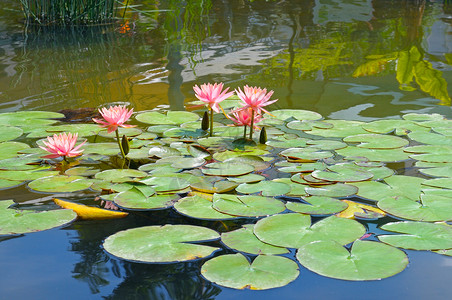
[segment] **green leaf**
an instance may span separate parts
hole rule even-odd
[[[362,236],[366,231],[363,225],[354,220],[341,218],[332,216],[322,219],[311,226],[311,219],[309,215],[294,213],[289,213],[285,214],[280,214],[264,218],[257,222],[254,229],[255,235],[262,241],[277,246],[292,248],[299,248],[306,244],[315,241],[335,241],[343,245],[347,244]]]
[[[27,144],[18,142],[3,142],[1,143],[0,144],[0,160],[11,158],[15,157],[19,151],[31,148]]]
[[[395,120],[389,119],[391,120],[379,120],[373,121],[369,123],[362,124],[363,129],[370,132],[375,133],[382,134],[386,134],[390,133],[394,131],[396,135],[401,136],[407,135],[408,133],[415,132],[428,132],[429,128],[424,127],[407,120]]]
[[[402,147],[408,145],[409,141],[400,137],[390,135],[372,134],[360,134],[358,135],[349,136],[342,139],[346,142],[351,143],[361,143],[357,147],[373,149],[393,149]]]
[[[77,218],[77,214],[72,210],[63,209],[48,211],[42,211],[18,210],[7,208],[15,203],[11,200],[6,200],[4,201],[0,201],[0,235],[8,235],[30,233],[49,229],[67,224],[73,221]]]
[[[286,205],[287,209],[295,212],[314,215],[324,215],[335,214],[342,211],[347,208],[347,204],[336,199],[328,197],[322,196],[314,196],[310,197],[303,197],[301,198],[309,204],[307,204],[296,202],[287,202]]]
[[[190,182],[185,179],[182,178],[169,175],[161,175],[163,176],[158,176],[147,178],[140,180],[140,182],[145,184],[148,185],[153,186],[156,192],[162,192],[179,191],[189,187],[190,183]]]
[[[324,171],[318,170],[312,172],[312,177],[318,179],[327,181],[340,182],[352,182],[363,181],[369,179],[373,177],[372,173],[364,169],[350,168],[350,164],[347,163],[343,164],[339,164],[333,165],[328,167],[328,171]]]
[[[179,125],[186,122],[197,121],[200,117],[196,114],[191,112],[181,111],[168,111],[166,115],[155,111],[145,112],[137,114],[136,119],[142,123],[160,125]]]
[[[89,188],[93,184],[93,180],[91,180],[81,176],[74,176],[56,175],[58,176],[45,177],[34,180],[28,183],[28,187],[36,191],[43,192],[61,193],[64,192],[72,192],[84,190]]]
[[[353,244],[350,252],[339,243],[332,241],[319,241],[310,243],[303,246],[297,251],[297,258],[301,265],[314,272],[323,276],[339,279],[355,281],[370,280],[378,280],[392,276],[404,270],[408,263],[408,258],[404,252],[394,247],[378,242],[356,240]]]
[[[293,261],[285,257],[260,255],[251,263],[241,253],[218,256],[204,263],[201,269],[201,274],[208,280],[222,286],[237,289],[243,289],[248,288],[252,290],[261,290],[285,286],[297,278],[299,274],[298,265]]]
[[[95,175],[95,178],[112,182],[119,183],[129,181],[137,180],[145,177],[149,175],[145,172],[141,171],[132,169],[108,169],[110,170],[105,170]]]
[[[397,149],[371,149],[361,148],[353,146],[350,146],[343,149],[336,150],[336,153],[345,157],[345,158],[352,157],[363,157],[371,161],[384,162],[397,162],[409,159],[409,155],[403,151],[404,150],[399,148]]]
[[[276,214],[281,212],[285,210],[284,203],[276,199],[268,197],[258,196],[248,196],[250,195],[243,196],[228,194],[214,194],[213,201],[213,208],[217,211],[235,216],[251,217],[255,217]]]
[[[305,187],[305,190],[307,194],[314,196],[338,197],[347,197],[355,194],[358,192],[358,188],[354,186],[339,183],[317,187]]]
[[[195,196],[184,197],[174,204],[174,208],[180,213],[187,216],[198,219],[213,220],[220,220],[232,219],[237,218],[229,214],[225,214],[218,211],[213,208],[212,202],[201,197],[197,195],[193,195]]]
[[[409,221],[405,221],[401,222],[388,223],[382,226],[381,229],[398,233],[401,234],[383,235],[379,235],[378,239],[383,242],[399,248],[418,250],[431,250],[452,249],[452,227],[444,224],[438,223],[417,222]]]
[[[217,163],[211,163],[204,166],[202,170],[203,174],[207,175],[220,176],[238,176],[250,173],[254,171],[254,167],[248,164],[232,163],[221,163],[215,162]]]
[[[416,63],[414,67],[414,75],[417,83],[422,91],[423,91],[437,99],[439,99],[442,105],[451,105],[451,100],[447,88],[447,84],[446,80],[442,77],[442,72],[433,68],[431,63],[425,60],[423,60]]]
[[[239,185],[236,189],[237,192],[245,194],[251,194],[261,192],[263,196],[280,196],[290,192],[291,189],[289,185],[281,182],[269,181],[261,181],[257,183],[243,183]]]
[[[272,113],[276,118],[281,120],[286,121],[293,119],[300,120],[319,120],[323,118],[319,113],[311,111],[304,110],[288,109],[282,109],[278,110],[272,111]]]
[[[220,248],[196,244],[198,242],[219,239],[218,233],[212,230],[207,228],[189,225],[165,225],[163,226],[148,226],[135,228],[121,231],[110,236],[104,241],[103,246],[106,251],[113,255],[126,260],[133,261],[157,263],[165,263],[192,260],[208,256]]]
[[[23,134],[23,130],[18,127],[6,126],[0,126],[0,142],[3,142],[13,140],[19,137]]]
[[[253,230],[255,225],[252,224],[246,224],[241,228],[233,231],[227,232],[221,234],[221,240],[227,247],[243,252],[258,255],[262,254],[269,255],[285,254],[289,252],[288,249],[271,245],[264,243],[257,238],[254,234]]]

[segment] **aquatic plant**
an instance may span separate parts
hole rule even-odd
[[[234,94],[234,92],[227,92],[230,88],[223,89],[223,83],[214,83],[213,86],[210,82],[206,84],[202,84],[199,88],[196,84],[193,88],[195,92],[195,96],[201,101],[205,103],[209,107],[210,113],[210,131],[209,136],[213,136],[213,112],[220,113],[220,108],[219,103],[228,98]]]
[[[75,157],[81,155],[84,150],[79,148],[86,143],[86,140],[77,146],[75,146],[78,137],[78,133],[72,134],[73,133],[65,133],[55,134],[54,133],[53,137],[48,136],[46,141],[42,141],[46,147],[40,146],[40,148],[48,152],[53,153],[42,157],[47,158],[55,158],[62,157],[65,162],[67,157]]]
[[[24,14],[26,18],[27,22],[35,23],[41,25],[55,25],[59,26],[66,25],[75,25],[98,24],[113,22],[117,15],[119,9],[126,9],[128,5],[128,1],[124,3],[114,0],[20,0]]]
[[[103,249],[119,259],[148,263],[171,263],[202,259],[201,274],[205,279],[230,288],[268,289],[284,286],[299,277],[298,263],[310,270],[323,276],[352,281],[384,279],[403,271],[408,263],[408,256],[402,249],[427,250],[450,256],[452,252],[452,228],[448,222],[452,221],[452,152],[449,120],[438,114],[406,114],[397,119],[364,122],[341,120],[325,120],[319,113],[303,110],[282,109],[270,112],[275,117],[259,121],[268,129],[265,146],[240,143],[238,127],[230,127],[230,118],[218,123],[213,137],[199,128],[201,120],[197,111],[139,112],[135,118],[141,124],[135,128],[122,128],[130,138],[130,152],[125,156],[132,162],[130,169],[117,169],[111,162],[118,154],[114,136],[94,124],[61,124],[54,118],[61,118],[62,114],[47,112],[0,113],[0,189],[7,189],[25,183],[32,192],[49,193],[60,199],[66,192],[80,198],[80,191],[90,191],[81,199],[94,195],[119,207],[125,212],[110,213],[56,200],[59,205],[69,208],[36,213],[4,200],[0,208],[0,235],[13,235],[39,231],[70,223],[79,218],[143,217],[146,211],[174,209],[171,218],[156,221],[144,217],[146,225],[115,233],[104,240]],[[88,139],[78,165],[60,174],[50,166],[40,164],[44,150],[15,140],[25,135],[29,142],[47,136],[51,132],[75,132]],[[413,166],[422,176],[397,175],[392,168],[398,161]],[[378,232],[369,232],[365,225],[378,219]],[[116,131],[129,116],[109,129]],[[228,103],[232,107],[237,107],[237,99]],[[221,235],[216,224],[223,226]]]

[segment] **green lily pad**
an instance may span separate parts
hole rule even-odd
[[[353,244],[350,252],[339,243],[332,241],[320,241],[307,244],[300,248],[297,253],[297,258],[301,265],[314,272],[323,276],[345,280],[357,281],[368,280],[377,280],[392,276],[404,270],[409,261],[405,253],[397,248],[378,242],[356,240]]]
[[[176,201],[180,198],[178,195],[147,195],[140,190],[133,187],[132,189],[122,192],[115,196],[113,201],[119,206],[126,209],[139,210],[152,210],[165,209],[173,206]]]
[[[437,177],[452,177],[452,166],[442,166],[444,167],[440,167],[421,169],[419,171],[420,173],[428,176]]]
[[[342,149],[336,150],[336,153],[345,157],[362,157],[366,158],[370,161],[385,162],[397,162],[410,159],[409,154],[404,152],[403,149],[397,148],[399,149],[370,149],[357,147],[353,146],[350,146]]]
[[[178,128],[171,128],[162,133],[164,137],[177,138],[197,138],[206,136],[206,131],[199,129]]]
[[[359,169],[349,168],[350,164],[344,163],[346,164],[339,164],[333,165],[328,167],[328,171],[317,170],[312,173],[312,177],[318,179],[327,181],[340,182],[352,182],[363,181],[369,179],[373,177],[372,173],[363,169]]]
[[[407,135],[408,133],[415,132],[428,132],[429,128],[424,127],[416,124],[416,123],[406,120],[394,120],[379,120],[373,121],[369,123],[362,124],[363,129],[369,132],[381,134],[387,134],[395,131],[395,134],[399,136]]]
[[[53,126],[46,128],[47,134],[43,134],[39,136],[33,135],[33,137],[44,137],[49,135],[53,135],[54,133],[65,132],[78,133],[79,138],[80,137],[84,137],[91,136],[98,134],[103,129],[99,126],[95,124],[64,124],[66,125],[61,125]],[[31,137],[30,134],[29,137]]]
[[[402,196],[398,197],[387,197],[377,202],[378,207],[388,213],[397,217],[409,220],[432,222],[452,220],[452,198],[444,197],[436,195],[430,195],[422,194],[420,203]]]
[[[276,178],[271,181],[277,182],[284,183],[290,186],[290,192],[286,193],[286,196],[291,197],[296,197],[307,196],[307,194],[305,190],[305,185],[304,185],[294,182],[289,178]]]
[[[314,196],[338,197],[347,197],[355,194],[358,192],[358,188],[354,186],[338,183],[336,184],[328,185],[317,187],[305,187],[305,190],[307,194]]]
[[[286,121],[293,119],[300,120],[319,120],[323,118],[319,113],[311,111],[304,110],[288,109],[282,109],[278,110],[272,111],[272,115],[274,115],[277,119],[281,120]]]
[[[208,280],[222,286],[237,289],[243,289],[248,288],[254,290],[261,290],[285,286],[297,278],[299,274],[298,265],[293,261],[285,257],[261,255],[257,256],[251,264],[241,253],[233,254],[218,256],[206,262],[201,269],[201,274]]]
[[[400,234],[383,235],[379,235],[378,239],[383,242],[399,248],[418,250],[431,250],[452,249],[452,227],[441,223],[413,222],[415,221],[406,221],[400,222],[388,223],[382,226],[381,229],[398,233]]]
[[[286,205],[287,209],[295,212],[300,213],[315,215],[324,215],[335,214],[341,212],[349,206],[347,204],[339,200],[330,197],[320,196],[312,196],[310,197],[303,197],[302,199],[308,203],[308,204],[297,202],[287,202]]]
[[[309,146],[314,147],[319,149],[328,151],[331,150],[336,150],[341,149],[347,147],[347,144],[340,141],[334,140],[326,140],[322,139],[320,140],[309,140],[307,143]]]
[[[416,141],[420,143],[431,145],[435,145],[448,146],[452,144],[452,137],[450,136],[446,136],[444,135],[431,132],[413,132],[407,135],[412,140]]]
[[[181,154],[182,153],[178,150],[168,146],[160,146],[156,145],[158,146],[153,146],[149,149],[148,154],[149,157],[166,158],[164,157],[180,156]]]
[[[77,167],[71,168],[65,171],[65,175],[74,176],[92,176],[98,173],[99,173],[100,170],[99,169],[95,169],[92,167],[88,167],[80,166],[82,167]]]
[[[195,244],[195,242],[214,240],[219,239],[219,233],[207,228],[189,225],[165,225],[163,226],[148,226],[135,228],[121,231],[110,236],[104,241],[103,246],[106,251],[113,255],[126,260],[143,262],[162,263],[185,261],[192,260],[208,256],[220,248],[203,245]]]
[[[278,136],[272,138],[266,142],[266,146],[267,145],[277,148],[297,148],[306,147],[306,142],[310,139],[296,137],[298,138],[296,138],[283,136]]]
[[[415,201],[419,200],[421,190],[423,188],[421,184],[426,181],[422,178],[414,177],[410,176],[398,175],[394,175],[384,179],[384,183],[373,181],[354,182],[352,185],[358,188],[358,192],[357,195],[363,198],[370,200],[378,201],[384,198],[389,197],[404,196]]]
[[[285,162],[288,164],[278,168],[278,171],[288,173],[311,172],[315,170],[322,170],[326,169],[327,165],[326,164],[322,162],[306,163],[297,163]]]
[[[217,163],[211,163],[204,166],[202,170],[203,174],[207,175],[220,176],[237,176],[244,175],[250,173],[254,171],[254,166],[246,164],[232,163],[221,163],[215,162]]]
[[[285,210],[284,203],[276,199],[268,197],[247,195],[243,196],[228,194],[214,194],[213,201],[213,208],[217,211],[235,216],[250,217],[255,217],[276,214]]]
[[[297,213],[288,213],[286,214],[280,214],[264,218],[258,221],[254,228],[254,234],[262,241],[277,246],[292,248],[299,248],[306,244],[315,241],[335,241],[343,245],[347,244],[361,237],[366,231],[363,225],[354,220],[332,216],[322,219],[311,226],[311,216]]]
[[[254,155],[240,155],[242,156],[238,156],[227,159],[222,162],[226,163],[230,163],[245,164],[254,166],[254,170],[257,171],[261,171],[266,169],[270,167],[270,164],[263,159],[262,157]]]
[[[12,170],[6,171],[0,170],[0,179],[3,179],[15,181],[20,181],[33,180],[45,177],[54,176],[58,175],[60,171],[53,171],[48,169],[50,168],[42,168],[40,169],[31,170],[19,171],[10,171]]]
[[[357,147],[373,149],[393,149],[402,147],[408,145],[409,141],[400,137],[390,135],[372,134],[361,134],[357,135],[349,136],[342,140],[349,143],[361,143]]]
[[[112,155],[116,155],[121,152],[117,143],[112,142],[110,143],[87,143],[83,145],[84,152],[83,153],[84,155],[94,153],[98,154],[112,156]]]
[[[94,178],[117,183],[118,183],[137,180],[145,177],[149,175],[145,172],[141,171],[132,169],[109,169],[96,174]]]
[[[261,192],[263,196],[280,196],[290,192],[291,189],[289,185],[281,182],[269,181],[261,181],[257,183],[243,183],[239,185],[236,189],[237,192],[245,194],[251,194]]]
[[[328,151],[323,151],[316,148],[290,148],[280,152],[280,156],[281,155],[285,157],[297,160],[306,161],[314,161],[331,157],[333,156],[333,153]]]
[[[261,175],[250,173],[251,174],[247,174],[235,177],[228,178],[228,180],[237,183],[254,183],[259,182],[266,179],[265,178],[265,177]]]
[[[438,178],[436,179],[432,179],[423,181],[422,184],[423,185],[433,187],[449,189],[452,189],[452,178]]]
[[[255,156],[253,157],[260,156],[264,161],[265,159],[264,155],[270,154],[271,153],[267,150],[256,148],[252,148],[246,147],[245,151],[241,151],[237,149],[233,151],[228,151],[230,150],[215,153],[213,156],[214,159],[220,161],[224,161],[228,159],[245,156]]]
[[[324,128],[314,127],[310,130],[305,132],[312,135],[316,135],[326,137],[334,137],[343,138],[348,136],[360,134],[364,134],[368,133],[360,126],[365,123],[357,121],[339,120],[328,120],[327,123],[334,126],[331,128]]]
[[[162,192],[179,191],[184,189],[190,186],[190,182],[182,178],[169,175],[167,176],[156,176],[140,180],[140,182],[145,184],[148,185],[153,186],[153,187],[157,193]]]
[[[0,190],[12,188],[20,185],[24,182],[21,181],[16,181],[4,179],[0,179]]]
[[[425,114],[413,113],[409,113],[402,116],[403,119],[417,122],[430,121],[434,121],[443,120],[444,118],[444,116],[435,113],[433,114]]]
[[[227,232],[221,234],[221,240],[227,247],[243,252],[258,255],[262,254],[269,255],[285,254],[289,252],[287,248],[279,247],[271,245],[264,243],[257,238],[254,234],[253,230],[255,225],[251,224],[246,224],[241,228],[233,231]]]
[[[157,125],[179,125],[186,122],[197,121],[200,117],[196,114],[191,112],[181,111],[167,111],[166,115],[155,111],[147,112],[137,114],[136,117],[137,120],[143,123]]]
[[[19,137],[23,134],[23,130],[22,129],[18,127],[6,126],[0,126],[0,142],[3,142],[13,140]]]
[[[11,158],[15,157],[19,151],[31,148],[27,144],[18,142],[3,142],[1,143],[0,144],[0,160]]]
[[[11,200],[6,200],[4,201],[0,201],[0,235],[8,235],[21,234],[42,231],[67,224],[73,221],[77,218],[77,214],[73,210],[65,209],[61,209],[49,211],[40,211],[42,212],[10,209],[8,207],[15,203]]]
[[[182,157],[184,158],[180,158],[171,165],[173,168],[182,169],[188,169],[197,168],[203,165],[206,161],[202,158],[186,157]]]
[[[194,190],[212,194],[215,193],[224,193],[235,189],[239,184],[226,180],[222,180],[222,177],[210,177],[200,176],[190,183],[191,188]]]
[[[28,187],[33,190],[40,192],[50,192],[54,193],[71,192],[79,191],[87,189],[93,184],[93,181],[84,177],[80,176],[74,176],[56,175],[58,176],[45,177],[34,180],[28,183]]]
[[[218,211],[213,208],[212,202],[201,197],[197,195],[193,195],[195,196],[184,197],[174,204],[174,208],[180,213],[187,216],[198,219],[211,220],[222,220],[232,219],[237,218],[229,214],[225,214]]]
[[[37,123],[41,125],[46,124],[52,124],[58,121],[56,120],[47,120],[52,119],[64,118],[66,115],[59,113],[55,112],[39,111],[19,111],[15,112],[1,113],[0,116],[0,125],[16,126],[20,126],[24,124],[29,122],[28,121]],[[44,121],[44,123],[40,123],[40,121]]]

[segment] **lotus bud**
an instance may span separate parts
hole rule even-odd
[[[123,135],[121,142],[121,145],[123,149],[124,154],[127,155],[129,153],[130,147],[128,137],[127,139],[126,135]]]
[[[265,144],[267,142],[267,138],[266,129],[265,127],[262,127],[260,134],[259,140],[260,144]]]
[[[207,131],[209,128],[209,116],[207,111],[205,111],[202,119],[201,128],[202,130]]]

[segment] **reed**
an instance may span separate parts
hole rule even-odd
[[[124,3],[117,0],[20,0],[25,17],[27,22],[32,24],[64,26],[65,25],[84,25],[110,23],[114,21],[118,16],[119,10],[126,9],[128,5],[128,0],[125,0]]]

